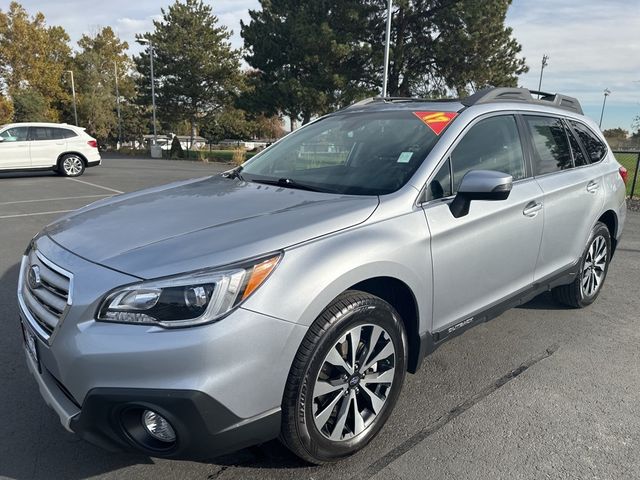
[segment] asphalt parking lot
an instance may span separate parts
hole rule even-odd
[[[0,478],[25,479],[82,478],[161,479],[327,479],[346,478],[369,479],[433,479],[639,478],[640,464],[640,214],[630,213],[624,238],[614,258],[606,284],[597,302],[586,310],[564,309],[544,295],[456,338],[428,358],[419,374],[408,376],[401,398],[387,426],[365,451],[337,465],[313,468],[300,462],[275,441],[203,463],[167,461],[137,455],[108,453],[65,431],[54,414],[41,399],[35,382],[27,371],[19,328],[15,294],[20,256],[31,237],[59,215],[106,196],[222,171],[226,166],[199,163],[107,158],[102,167],[90,169],[80,179],[67,179],[50,174],[0,174]]]

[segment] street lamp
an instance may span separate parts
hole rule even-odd
[[[388,81],[389,59],[390,39],[391,32],[392,10],[392,0],[388,0],[386,31],[386,35],[384,55],[384,73],[382,93],[382,97],[385,98],[387,95]]]
[[[154,47],[152,41],[147,39],[139,39],[138,42],[142,44],[148,44],[150,51],[149,55],[150,57],[150,69],[151,79],[152,101],[153,130],[154,134],[154,138],[153,142],[154,146],[157,145],[157,138],[156,115],[156,108],[155,89],[154,66]]]
[[[74,74],[72,70],[68,70],[64,72],[71,74],[70,75],[71,79],[73,102],[74,113],[75,125],[78,126],[78,119],[77,112],[76,97],[74,79]]]
[[[117,61],[114,61],[115,88],[116,90],[116,100],[118,123],[118,143],[117,148],[120,149],[122,141],[122,126],[121,117],[120,98],[119,89],[118,68]]]
[[[540,75],[538,90],[539,91],[541,91],[541,86],[543,75],[544,68],[548,65],[549,56],[545,53],[542,58],[541,68]]]
[[[600,120],[599,125],[600,129],[602,127],[602,123],[604,111],[606,103],[607,98],[611,93],[611,91],[607,88],[605,88],[604,93],[604,98],[603,103]]]

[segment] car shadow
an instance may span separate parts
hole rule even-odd
[[[572,308],[560,303],[555,300],[550,292],[544,292],[528,302],[515,308],[521,309],[536,310],[568,310]]]
[[[41,171],[32,171],[0,172],[0,180],[6,178],[8,179],[40,177],[58,177],[58,174],[50,170],[45,170]]]

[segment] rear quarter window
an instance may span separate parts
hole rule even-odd
[[[589,157],[590,163],[596,163],[602,160],[607,155],[607,147],[599,137],[586,126],[581,123],[574,121],[568,121],[577,134]]]
[[[77,137],[78,135],[77,133],[69,129],[59,129],[62,131],[63,137],[64,138],[70,138]]]

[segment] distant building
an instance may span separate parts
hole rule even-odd
[[[264,140],[240,140],[226,139],[219,142],[219,145],[234,148],[242,147],[248,150],[260,149],[264,148],[271,143]]]
[[[183,135],[176,135],[183,149],[188,150],[197,150],[205,148],[207,144],[207,140],[200,136],[193,137],[193,144],[191,136]],[[157,135],[157,144],[164,150],[170,150],[174,135]],[[149,146],[153,143],[154,135],[143,135],[145,145]]]

